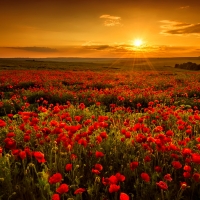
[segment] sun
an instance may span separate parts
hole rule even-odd
[[[133,41],[133,45],[136,47],[141,47],[143,43],[143,40],[138,38]]]

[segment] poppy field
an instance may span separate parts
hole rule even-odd
[[[0,74],[0,199],[5,200],[124,200],[139,200],[143,199],[158,200],[200,200],[200,73],[187,71],[122,71],[118,72],[104,71],[28,70],[2,70]]]

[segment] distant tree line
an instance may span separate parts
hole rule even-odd
[[[175,64],[175,68],[178,68],[190,70],[200,70],[200,64],[193,63],[191,62],[186,62],[188,63],[179,64]]]

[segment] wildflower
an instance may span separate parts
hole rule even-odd
[[[183,175],[184,178],[190,178],[191,176],[190,172],[184,172]]]
[[[80,194],[86,191],[87,190],[83,188],[79,188],[75,190],[74,194]]]
[[[181,188],[183,190],[187,188],[187,183],[185,182],[180,182]]]
[[[25,151],[21,151],[19,154],[20,157],[23,161],[26,157],[26,152]]]
[[[182,164],[178,161],[172,161],[172,164],[175,169],[179,169],[182,168]]]
[[[125,176],[119,173],[115,173],[117,174],[115,175],[117,179],[117,180],[123,182],[125,180]]]
[[[192,171],[191,170],[191,166],[187,165],[185,165],[183,169],[188,172]]]
[[[66,164],[65,168],[66,170],[67,171],[71,171],[72,169],[72,164]]]
[[[6,125],[5,121],[4,121],[0,119],[0,127],[5,127]]]
[[[52,184],[58,183],[62,181],[62,175],[60,173],[56,173],[49,178],[49,183]]]
[[[163,169],[159,166],[155,166],[155,171],[157,172],[161,172],[162,170]]]
[[[118,180],[116,176],[113,175],[109,177],[109,183],[112,184],[117,184],[118,182]]]
[[[14,139],[10,138],[7,138],[3,141],[5,142],[5,147],[8,149],[15,149],[16,147],[16,141]]]
[[[95,169],[100,170],[98,171],[102,171],[103,170],[103,166],[100,164],[95,164]]]
[[[101,151],[96,151],[95,156],[97,157],[95,158],[100,158],[104,156],[104,153],[100,152]]]
[[[121,191],[120,195],[120,199],[118,200],[129,200],[130,199],[128,195],[126,193],[122,193]]]
[[[108,136],[106,132],[101,132],[100,135],[102,139],[103,137],[103,139],[108,137]]]
[[[115,184],[111,184],[109,188],[109,193],[117,192],[120,188],[120,186]]]
[[[59,194],[53,194],[52,196],[52,200],[60,200],[60,198]]]
[[[35,153],[33,154],[37,161],[40,163],[46,162],[46,160],[44,158],[44,154],[38,151],[37,152],[33,152]]]
[[[192,155],[192,162],[197,163],[195,164],[200,164],[200,154],[195,153],[193,154]]]
[[[146,182],[150,182],[150,178],[148,174],[146,173],[141,173],[141,178]]]
[[[194,173],[193,176],[193,178],[195,182],[199,182],[200,180],[200,174],[198,173]]]
[[[164,129],[163,128],[162,126],[159,126],[155,127],[154,131],[156,132],[160,132]]]
[[[164,178],[166,181],[170,181],[171,183],[172,179],[170,174],[166,174],[164,177]]]
[[[130,163],[130,168],[132,171],[136,169],[138,167],[139,163],[136,161],[134,161]]]
[[[168,188],[167,184],[165,182],[161,181],[157,182],[156,184],[160,189],[167,190]]]
[[[151,157],[149,156],[145,156],[144,161],[146,162],[150,162],[151,161]]]
[[[109,178],[106,178],[102,177],[102,181],[103,185],[108,185],[110,182]]]
[[[171,130],[168,130],[166,133],[167,136],[173,136],[174,134],[175,133]]]
[[[184,148],[182,151],[182,154],[185,156],[190,155],[192,151],[192,150],[188,148]]]
[[[67,184],[61,184],[56,190],[56,192],[60,194],[67,193],[69,190],[69,188]]]
[[[97,175],[100,174],[100,171],[96,169],[93,169],[92,167],[92,173],[97,174]]]

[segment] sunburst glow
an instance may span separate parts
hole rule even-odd
[[[133,45],[136,47],[141,47],[143,43],[142,39],[136,39],[133,41]]]

